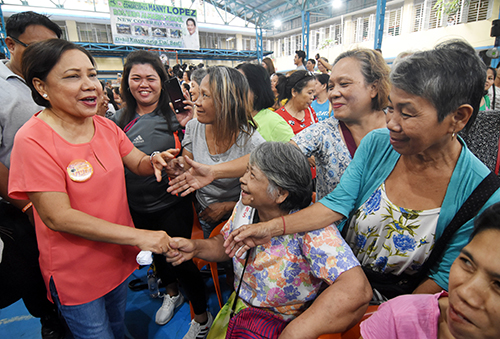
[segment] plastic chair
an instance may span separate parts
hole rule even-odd
[[[196,257],[192,259],[195,265],[201,270],[204,266],[209,265],[215,290],[217,295],[220,308],[222,308],[224,304],[221,291],[218,274],[217,262],[209,262]],[[194,209],[193,227],[191,237],[191,239],[204,239],[203,231],[195,210]],[[219,224],[210,234],[210,238],[214,237],[219,234],[221,229],[225,225],[226,221]],[[190,302],[191,317],[194,318],[194,311]]]
[[[352,328],[345,332],[341,333],[331,334],[326,334],[322,335],[317,339],[359,339],[361,335],[360,332],[360,323],[368,318],[377,310],[379,305],[370,305],[360,321]]]

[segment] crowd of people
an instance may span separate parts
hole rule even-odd
[[[154,317],[159,326],[169,322],[186,297],[191,303],[194,315],[184,339],[234,338],[233,325],[246,314],[267,319],[261,312],[272,316],[274,337],[315,339],[324,334],[345,332],[359,322],[370,303],[382,306],[360,326],[362,338],[500,338],[500,319],[498,307],[500,264],[496,242],[500,237],[500,131],[495,68],[488,68],[467,41],[448,40],[428,50],[403,54],[389,67],[379,51],[361,48],[343,52],[331,64],[322,56],[307,60],[304,51],[297,51],[294,60],[297,70],[279,74],[269,57],[260,64],[243,63],[234,68],[223,66],[166,66],[156,53],[140,50],[128,54],[118,89],[98,80],[96,64],[90,52],[61,38],[61,29],[44,15],[26,11],[11,16],[6,24],[10,60],[0,64],[3,104],[0,108],[0,268],[2,293],[0,308],[22,298],[29,312],[42,320],[42,338],[124,338],[127,279],[138,266],[136,255],[149,256],[165,289],[162,304]],[[208,311],[205,283],[193,257],[221,263],[234,277],[234,292],[217,316]],[[175,114],[165,83],[176,76],[184,96],[184,109]],[[191,240],[192,224],[198,218],[205,239]]]

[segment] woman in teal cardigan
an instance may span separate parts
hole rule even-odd
[[[431,252],[436,241],[464,202],[489,171],[467,148],[457,133],[472,123],[477,113],[485,81],[485,68],[471,46],[461,40],[441,43],[432,50],[416,53],[398,62],[391,72],[392,87],[387,112],[387,130],[374,130],[363,139],[354,157],[335,190],[317,203],[295,214],[249,227],[243,227],[232,233],[225,244],[230,255],[244,253],[246,249],[269,239],[273,236],[314,230],[344,219],[339,226],[364,269],[389,276],[412,275],[417,273]],[[445,248],[444,253],[413,293],[436,293],[448,288],[448,275],[451,264],[467,241],[472,230],[473,221],[469,220],[455,234]],[[496,191],[482,209],[500,200],[500,192]],[[330,100],[338,94],[336,86],[330,89]]]

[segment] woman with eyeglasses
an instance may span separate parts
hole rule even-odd
[[[288,101],[280,108],[276,111],[282,118],[286,120],[293,130],[294,134],[296,134],[305,128],[319,121],[318,120],[314,111],[311,106],[314,99],[316,79],[312,73],[308,71],[296,71],[288,77],[281,78],[276,87],[279,95],[278,101],[285,99]]]

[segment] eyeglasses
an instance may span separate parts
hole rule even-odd
[[[24,47],[28,47],[29,45],[23,42],[12,36],[8,36],[17,43]]]

